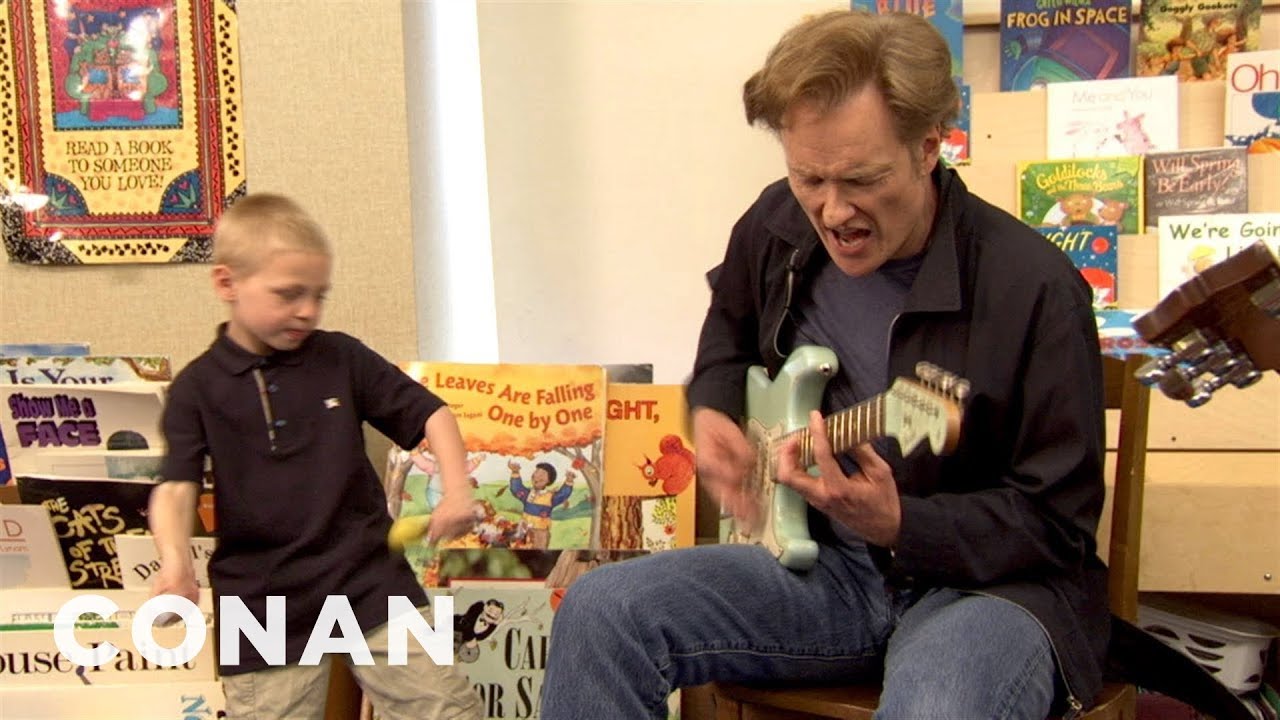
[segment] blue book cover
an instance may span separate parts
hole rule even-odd
[[[851,7],[877,14],[892,12],[903,12],[922,16],[929,20],[940,32],[946,40],[952,54],[952,77],[963,78],[963,34],[964,24],[962,0],[852,0]]]
[[[1001,91],[1019,91],[1042,87],[1056,82],[1127,77],[1131,76],[1130,39],[1131,7],[1128,0],[1000,0]]]
[[[6,485],[12,481],[12,474],[6,447],[4,440],[3,433],[0,433],[0,485]]]
[[[1118,231],[1114,225],[1076,225],[1064,227],[1036,227],[1037,231],[1067,254],[1093,289],[1093,303],[1095,307],[1114,305],[1117,301]]]
[[[1123,358],[1130,354],[1140,354],[1154,356],[1168,355],[1169,351],[1159,346],[1150,344],[1137,333],[1133,326],[1133,320],[1149,311],[1141,309],[1095,308],[1094,312],[1099,334],[1100,348],[1103,355],[1110,355]]]
[[[0,343],[0,357],[41,356],[87,356],[90,351],[88,343]]]

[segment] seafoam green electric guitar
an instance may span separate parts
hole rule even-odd
[[[728,517],[722,519],[721,541],[764,545],[788,568],[807,571],[817,558],[818,546],[809,536],[806,500],[795,491],[776,482],[776,447],[785,439],[799,434],[802,465],[813,466],[813,440],[807,428],[809,411],[820,408],[825,386],[839,367],[833,351],[813,345],[796,348],[772,380],[762,366],[748,370],[745,432],[756,451],[755,466],[748,480],[748,493],[759,500],[758,521],[751,527]],[[881,437],[896,437],[905,456],[926,440],[932,452],[941,455],[953,450],[959,438],[963,400],[968,392],[968,382],[931,365],[920,362],[916,367],[917,380],[898,378],[886,392],[826,417],[828,439],[836,454]]]

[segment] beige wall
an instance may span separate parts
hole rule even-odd
[[[391,358],[415,355],[412,254],[406,184],[408,175],[399,1],[393,0],[252,0],[239,3],[247,174],[250,191],[269,190],[293,194],[317,216],[334,237],[338,258],[325,326],[348,330]],[[208,345],[224,313],[211,294],[208,265],[48,267],[0,262],[0,341],[17,342],[60,340],[88,341],[96,353],[168,353],[180,368]]]

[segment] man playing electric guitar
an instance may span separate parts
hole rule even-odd
[[[569,587],[553,626],[541,710],[545,718],[663,718],[669,691],[714,680],[744,684],[841,683],[884,676],[879,718],[1045,718],[1052,709],[1071,711],[1091,705],[1099,689],[1108,636],[1105,571],[1093,539],[1103,503],[1103,409],[1100,352],[1089,289],[1066,255],[1014,217],[971,194],[958,174],[938,163],[942,138],[959,105],[947,45],[926,19],[911,15],[839,11],[807,19],[784,35],[743,89],[747,120],[768,127],[781,143],[788,177],[767,187],[734,227],[723,262],[708,274],[712,293],[688,390],[700,481],[741,517],[755,512],[748,479],[759,462],[742,429],[750,367],[760,366],[777,379],[787,357],[803,346],[827,348],[838,362],[806,421],[811,447],[801,448],[798,435],[775,448],[776,480],[805,498],[817,555],[804,571],[793,569],[757,544],[709,545],[657,554],[594,570]],[[965,378],[970,388],[957,447],[944,457],[887,439],[834,453],[822,416],[876,397],[923,361]]]

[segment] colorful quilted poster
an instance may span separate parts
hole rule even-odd
[[[223,208],[245,193],[236,4],[221,0],[0,0],[0,92],[11,99],[0,110],[0,178],[8,185],[48,199],[38,208],[3,205],[3,239],[10,261],[39,264],[206,262],[210,259],[212,229]]]

